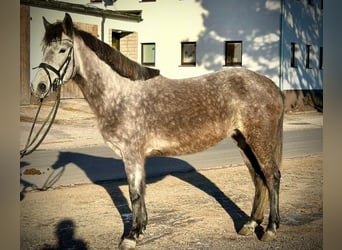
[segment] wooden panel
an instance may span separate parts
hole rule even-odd
[[[120,52],[125,55],[129,58],[135,61],[138,61],[138,34],[137,32],[134,32],[130,33],[120,39]]]
[[[24,5],[20,5],[20,104],[30,104],[31,91],[29,86],[30,78],[30,44],[30,10],[29,6]]]
[[[83,94],[77,85],[74,81],[71,80],[63,84],[61,91],[61,98],[67,99],[78,98],[84,98]],[[98,37],[98,27],[97,25],[82,23],[77,23],[76,21],[75,26],[82,30],[86,31],[92,34],[97,37]]]

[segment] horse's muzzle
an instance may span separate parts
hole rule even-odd
[[[42,81],[41,81],[36,85],[35,85],[32,83],[30,84],[31,88],[32,95],[33,94],[39,98],[44,98],[48,96],[50,91],[50,87],[49,86],[46,82]]]

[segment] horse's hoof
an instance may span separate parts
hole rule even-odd
[[[261,239],[261,241],[268,242],[273,241],[276,237],[276,233],[272,231],[268,230],[263,234],[263,235]]]
[[[250,221],[243,225],[243,226],[238,233],[238,234],[243,235],[245,236],[254,234],[255,228],[257,225],[258,224],[254,221]]]
[[[132,250],[136,249],[136,241],[131,239],[124,239],[120,242],[119,247],[119,249],[122,250]]]
[[[144,233],[142,233],[138,235],[137,240],[139,242],[143,240],[144,238]]]

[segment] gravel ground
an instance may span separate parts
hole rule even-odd
[[[213,169],[167,176],[158,178],[148,179],[146,200],[149,217],[149,223],[143,241],[138,244],[137,249],[275,249],[322,249],[323,235],[323,213],[322,188],[323,184],[322,155],[318,154],[309,156],[283,160],[280,199],[281,224],[275,241],[268,243],[261,242],[258,238],[259,233],[249,236],[241,236],[236,233],[236,228],[245,220],[251,209],[254,192],[253,185],[247,169],[244,165],[233,167],[224,167]],[[76,185],[47,190],[26,192],[21,202],[21,249],[118,249],[118,243],[122,234],[128,227],[131,216],[131,210],[127,204],[128,194],[128,188],[125,182],[108,182],[104,183]]]

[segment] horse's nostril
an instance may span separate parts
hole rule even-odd
[[[38,89],[41,93],[45,93],[47,89],[47,87],[45,83],[42,82],[38,84]]]

